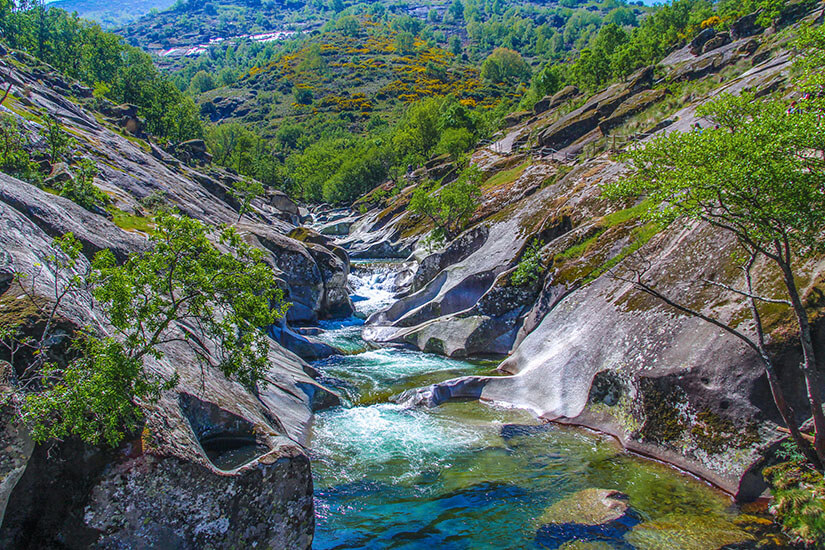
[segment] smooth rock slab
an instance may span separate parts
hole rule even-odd
[[[578,492],[550,506],[541,517],[541,522],[547,524],[563,524],[567,523],[589,525],[602,525],[618,520],[626,515],[629,509],[628,496],[618,491],[594,488],[590,488]]]
[[[638,524],[632,531],[626,535],[625,540],[639,550],[658,550],[666,548],[678,548],[682,550],[716,550],[727,545],[737,544],[755,540],[752,536],[730,522],[705,516],[688,516],[674,515],[662,520]]]

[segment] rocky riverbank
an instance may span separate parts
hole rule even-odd
[[[338,402],[338,397],[313,380],[318,374],[292,350],[314,359],[320,345],[292,331],[292,325],[348,315],[353,311],[347,290],[348,258],[331,245],[289,237],[306,213],[280,192],[273,191],[253,201],[250,210],[239,217],[240,204],[228,190],[238,176],[210,165],[201,143],[188,143],[166,151],[143,137],[129,107],[118,107],[94,98],[90,89],[66,80],[22,53],[12,52],[0,62],[14,90],[1,108],[5,116],[14,118],[47,180],[43,189],[0,173],[0,322],[36,330],[42,321],[14,278],[17,274],[32,282],[36,299],[51,300],[54,275],[41,267],[54,252],[52,239],[71,231],[82,244],[84,253],[77,271],[83,271],[94,253],[108,247],[120,261],[146,247],[152,205],[160,204],[211,225],[234,224],[245,240],[262,251],[292,307],[281,325],[272,328],[268,370],[255,392],[227,378],[214,366],[216,350],[196,350],[181,341],[163,345],[163,359],[147,359],[148,371],[181,376],[176,390],[164,394],[158,403],[143,406],[145,424],[117,449],[85,445],[75,440],[33,446],[12,407],[3,408],[1,439],[6,451],[0,465],[0,546],[9,548],[86,547],[226,548],[259,544],[274,548],[309,548],[313,536],[314,518],[310,464],[304,447],[314,411]],[[94,212],[48,192],[49,177],[76,178],[70,166],[51,165],[41,131],[45,112],[53,116],[76,142],[74,156],[94,161],[99,170],[94,182],[110,198],[111,209]],[[66,335],[88,326],[105,333],[109,330],[94,302],[72,297],[57,312]],[[174,331],[198,339],[198,328],[180,324]],[[15,383],[13,371],[4,363],[3,389]]]
[[[423,240],[432,226],[405,208],[417,180],[450,171],[434,161],[412,175],[411,186],[392,198],[361,199],[363,214],[349,219],[349,231],[336,242],[357,257],[415,257],[418,269],[390,307],[369,317],[364,337],[374,342],[402,344],[452,357],[505,356],[499,371],[509,376],[457,378],[403,395],[403,402],[434,406],[451,399],[474,398],[527,408],[543,419],[586,426],[613,434],[628,448],[678,466],[709,481],[743,501],[756,499],[767,489],[759,471],[784,434],[756,355],[733,337],[697,319],[680,314],[654,298],[640,294],[622,277],[644,262],[645,274],[664,294],[695,305],[706,314],[728,321],[746,318],[747,304],[736,296],[694,283],[706,280],[735,286],[739,276],[732,259],[733,243],[727,236],[702,225],[659,228],[641,217],[639,204],[617,205],[601,198],[601,186],[620,178],[624,169],[613,153],[630,139],[648,140],[663,132],[684,131],[701,122],[695,108],[719,94],[752,91],[758,95],[779,90],[794,96],[787,84],[791,61],[781,30],[763,34],[750,32],[672,53],[657,71],[642,70],[624,84],[618,84],[589,97],[569,89],[504,132],[499,143],[476,151],[471,161],[485,173],[482,202],[468,228],[446,247],[432,251]],[[793,382],[799,352],[783,338],[787,312],[771,312],[767,321],[788,393],[804,412],[804,388]],[[538,242],[545,270],[534,283],[518,286],[510,279],[529,247]],[[820,291],[822,263],[811,259],[803,270],[805,294],[812,308]],[[777,275],[765,264],[759,266],[759,284],[768,285]],[[821,21],[821,11],[797,15],[790,24]]]

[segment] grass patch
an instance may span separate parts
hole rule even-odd
[[[512,183],[521,176],[530,164],[530,159],[511,169],[499,172],[491,177],[482,185],[482,189],[488,189]]]
[[[584,241],[573,246],[556,255],[554,260],[558,261],[571,259],[583,256],[586,251],[593,245],[594,245],[599,238],[604,233],[605,229],[601,229],[592,236]]]
[[[623,223],[641,218],[646,212],[650,210],[653,202],[649,199],[645,199],[644,201],[632,207],[618,211],[603,217],[599,225],[606,228],[613,227]]]
[[[128,213],[118,209],[112,209],[113,221],[118,227],[127,231],[139,231],[150,235],[154,232],[155,226],[151,218]]]

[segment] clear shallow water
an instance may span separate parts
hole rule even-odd
[[[611,438],[572,428],[542,424],[526,412],[492,407],[476,402],[448,403],[434,409],[407,409],[387,401],[402,391],[462,375],[489,372],[490,365],[469,363],[401,349],[382,349],[331,358],[315,364],[329,383],[343,391],[348,405],[318,413],[311,443],[317,520],[314,549],[502,549],[535,548],[651,550],[659,549],[714,550],[730,543],[747,544],[733,548],[775,548],[765,536],[771,529],[766,519],[747,515],[732,506],[729,498],[699,481],[660,464],[629,455]],[[628,519],[609,527],[553,526],[544,512],[554,503],[588,488],[615,489],[627,494],[633,511]],[[352,323],[329,325],[326,337],[366,349]],[[368,297],[355,306],[373,304]],[[374,297],[368,285],[360,291]]]

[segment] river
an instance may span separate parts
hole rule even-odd
[[[782,548],[782,540],[774,535],[769,520],[734,507],[730,498],[700,481],[661,464],[626,453],[612,438],[580,429],[542,423],[526,412],[475,402],[452,402],[433,409],[401,407],[390,399],[405,390],[467,374],[491,374],[497,363],[459,361],[399,348],[370,349],[360,336],[363,321],[355,316],[342,322],[323,322],[323,338],[348,352],[316,363],[325,383],[343,394],[345,405],[318,413],[310,445],[313,464],[317,525],[314,546],[317,550],[346,549],[511,549],[532,548],[651,550],[672,549],[713,550],[732,543],[731,548]],[[618,490],[627,495],[632,510],[618,521],[597,527],[555,522],[559,501],[564,506],[577,492],[591,488]],[[356,264],[351,277],[357,311],[367,315],[392,303],[394,268],[392,264]]]

